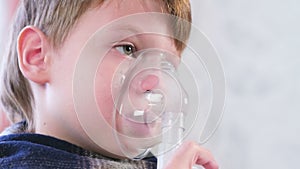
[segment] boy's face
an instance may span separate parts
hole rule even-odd
[[[79,99],[80,102],[74,98],[73,88],[74,82],[74,75],[77,68],[78,62],[81,57],[81,52],[89,38],[97,31],[104,26],[121,17],[137,13],[152,12],[160,12],[163,6],[160,2],[151,0],[114,0],[110,1],[105,1],[100,7],[91,9],[82,16],[77,24],[71,31],[69,36],[60,48],[55,51],[55,55],[51,61],[51,79],[47,88],[47,111],[55,122],[56,126],[48,126],[46,130],[48,134],[56,136],[81,146],[88,149],[103,153],[108,152],[122,156],[114,137],[112,124],[113,118],[113,110],[112,81],[118,67],[124,60],[135,59],[132,53],[141,50],[152,48],[156,48],[164,50],[179,56],[180,53],[177,51],[172,38],[155,34],[140,34],[127,37],[128,30],[137,30],[146,32],[149,27],[149,20],[145,19],[138,20],[138,23],[128,23],[121,25],[111,32],[105,33],[104,38],[98,37],[94,44],[103,52],[95,53],[91,53],[91,57],[103,57],[101,62],[97,63],[97,70],[94,72],[88,72],[83,76],[95,75],[92,82],[80,81],[80,86],[83,91],[90,87],[89,83],[92,83],[94,94],[98,110],[103,115],[99,119],[94,109],[84,109],[84,117],[76,108],[76,104],[90,104],[82,102],[88,102],[89,98]],[[136,124],[129,122],[125,124],[125,130],[134,133],[138,133],[141,137],[155,135],[157,128],[150,128],[141,124]],[[172,31],[165,19],[157,22],[156,26],[164,33]],[[148,77],[152,79],[145,79],[143,84],[145,91],[151,89],[155,85],[153,77]],[[41,126],[37,125],[37,132],[45,132]],[[85,122],[96,120],[87,124]]]

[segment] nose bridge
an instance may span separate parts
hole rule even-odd
[[[173,75],[175,71],[175,67],[173,64],[172,59],[174,56],[170,54],[165,51],[154,49],[150,49],[148,50],[142,51],[138,58],[137,59],[132,70],[132,76],[133,74],[131,85],[136,92],[139,93],[143,93],[149,90],[152,90],[160,88],[164,86],[165,82],[169,82],[167,81],[171,78],[167,76]]]

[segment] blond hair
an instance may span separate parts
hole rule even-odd
[[[10,120],[14,123],[22,121],[25,122],[26,126],[24,130],[27,132],[34,132],[34,126],[33,111],[35,103],[31,87],[27,79],[23,75],[19,69],[18,63],[17,42],[17,38],[22,29],[27,26],[30,25],[34,26],[41,30],[47,37],[51,44],[56,47],[63,43],[71,29],[72,29],[78,20],[89,8],[98,6],[105,0],[22,0],[20,3],[9,38],[10,38],[9,45],[6,54],[3,59],[1,76],[2,80],[0,80],[1,102]],[[189,0],[162,0],[165,5],[164,10],[168,13],[188,21],[191,22],[191,12]],[[183,39],[187,40],[190,32],[190,25],[177,21],[174,26],[174,37],[184,37],[180,39]],[[184,43],[175,39],[176,48],[180,51],[184,49]]]

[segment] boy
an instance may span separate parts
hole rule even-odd
[[[183,43],[167,37],[154,35],[142,35],[116,42],[109,42],[105,37],[102,41],[108,52],[102,63],[105,68],[97,71],[95,78],[95,95],[104,120],[99,123],[102,128],[99,132],[101,139],[96,143],[90,139],[77,118],[72,91],[72,80],[78,58],[83,47],[90,37],[100,28],[121,17],[139,13],[155,12],[166,13],[191,21],[189,1],[185,0],[176,0],[172,1],[166,0],[113,0],[109,1],[99,0],[76,0],[72,1],[64,0],[53,0],[49,1],[43,0],[23,0],[20,5],[14,25],[8,55],[4,60],[1,84],[1,101],[11,120],[16,123],[5,133],[15,133],[10,135],[3,136],[0,141],[0,168],[156,168],[155,158],[148,158],[138,161],[133,161],[126,158],[119,149],[111,130],[103,124],[111,125],[112,115],[111,77],[118,64],[126,58],[131,57],[136,50],[155,47],[169,51],[179,56],[184,47]],[[201,165],[208,169],[217,169],[218,167],[211,154],[193,142],[183,144],[165,168],[191,168],[195,164]],[[165,22],[160,28],[180,33],[188,39],[189,27],[183,25],[173,28]]]

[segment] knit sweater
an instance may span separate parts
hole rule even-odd
[[[65,141],[61,140],[48,136],[36,134],[13,134],[0,137],[0,169],[62,169],[132,169],[136,169],[140,168],[151,169],[156,169],[156,158],[153,157],[138,161],[132,160],[124,160],[114,159],[97,154],[86,150]]]

